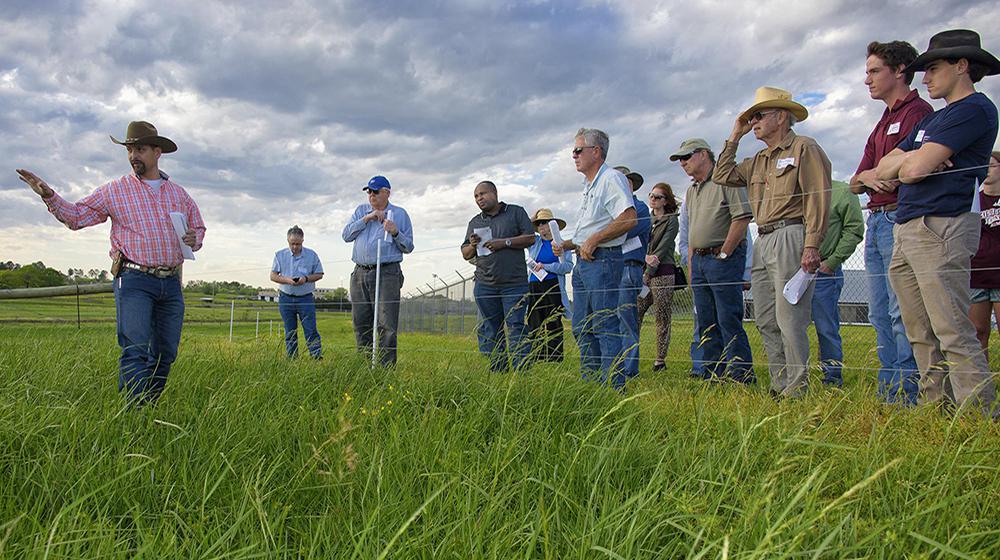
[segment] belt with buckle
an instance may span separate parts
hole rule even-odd
[[[898,208],[898,204],[895,203],[869,208],[870,213],[881,213],[894,211]]]
[[[722,246],[720,246],[705,248],[696,248],[692,250],[695,255],[704,256],[710,255],[717,256],[721,252]]]
[[[171,267],[148,267],[129,261],[125,261],[121,264],[123,268],[135,270],[162,279],[171,277],[177,275],[180,270],[181,266]]]
[[[802,218],[790,218],[781,220],[768,224],[760,225],[758,228],[758,234],[768,234],[785,227],[793,225],[799,225],[804,223]]]

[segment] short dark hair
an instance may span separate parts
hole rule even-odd
[[[485,180],[478,183],[477,186],[484,185],[486,186],[495,193],[497,192],[497,188],[496,185],[491,181]]]
[[[293,225],[288,231],[286,237],[290,237],[294,236],[303,237],[304,239],[304,233],[302,229],[297,225]]]
[[[989,68],[985,65],[977,61],[966,58],[968,65],[968,73],[972,83],[977,83],[988,74]],[[953,65],[958,64],[961,58],[949,58],[945,61]]]
[[[881,43],[876,40],[868,44],[867,51],[868,56],[877,56],[888,66],[896,70],[901,64],[904,68],[908,66],[917,58],[918,54],[917,50],[909,43],[904,41],[893,41],[886,43]],[[905,72],[905,80],[907,85],[911,84],[914,77],[914,71]]]

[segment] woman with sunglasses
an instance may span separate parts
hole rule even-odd
[[[652,368],[654,372],[664,369],[666,354],[669,346],[675,273],[676,267],[674,256],[676,238],[679,230],[678,211],[678,204],[670,185],[665,183],[658,183],[652,187],[649,197],[652,226],[646,259],[646,268],[642,282],[650,288],[650,293],[639,299],[638,316],[640,328],[645,314],[651,306],[655,306],[657,353]]]
[[[552,250],[553,237],[549,223],[555,221],[560,230],[565,230],[566,224],[564,220],[554,217],[549,208],[539,208],[531,218],[536,231],[535,242],[528,250],[529,284],[527,325],[530,331],[533,344],[531,359],[539,361],[562,362],[563,356],[564,329],[561,317],[568,314],[569,306],[566,288],[566,275],[572,271],[574,263],[571,252],[565,252],[562,257],[555,256]]]

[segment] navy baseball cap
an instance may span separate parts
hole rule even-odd
[[[377,191],[383,189],[383,188],[391,190],[391,186],[388,180],[383,176],[373,176],[369,181],[366,187],[362,189],[366,191],[368,190]]]

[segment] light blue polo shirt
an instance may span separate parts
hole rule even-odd
[[[602,164],[593,182],[588,183],[585,177],[583,183],[584,187],[583,198],[572,235],[566,236],[577,245],[582,245],[589,237],[605,228],[624,211],[634,207],[632,190],[627,178],[620,172]],[[617,247],[623,244],[627,236],[627,232],[618,237],[601,243],[598,247]]]
[[[357,207],[350,220],[342,232],[344,242],[353,242],[352,260],[357,264],[369,266],[376,264],[378,244],[382,243],[381,260],[382,264],[401,262],[404,254],[412,252],[414,247],[413,227],[407,212],[402,208],[391,203],[387,205],[386,211],[398,228],[397,236],[386,236],[383,224],[375,221],[365,223],[362,219],[374,209],[370,204],[364,203]]]
[[[303,247],[299,255],[293,255],[289,248],[285,248],[276,252],[271,270],[287,277],[305,276],[324,272],[319,257],[313,250]],[[296,286],[285,284],[279,284],[277,289],[289,295],[300,296],[311,294],[315,288],[315,282],[308,282]]]

